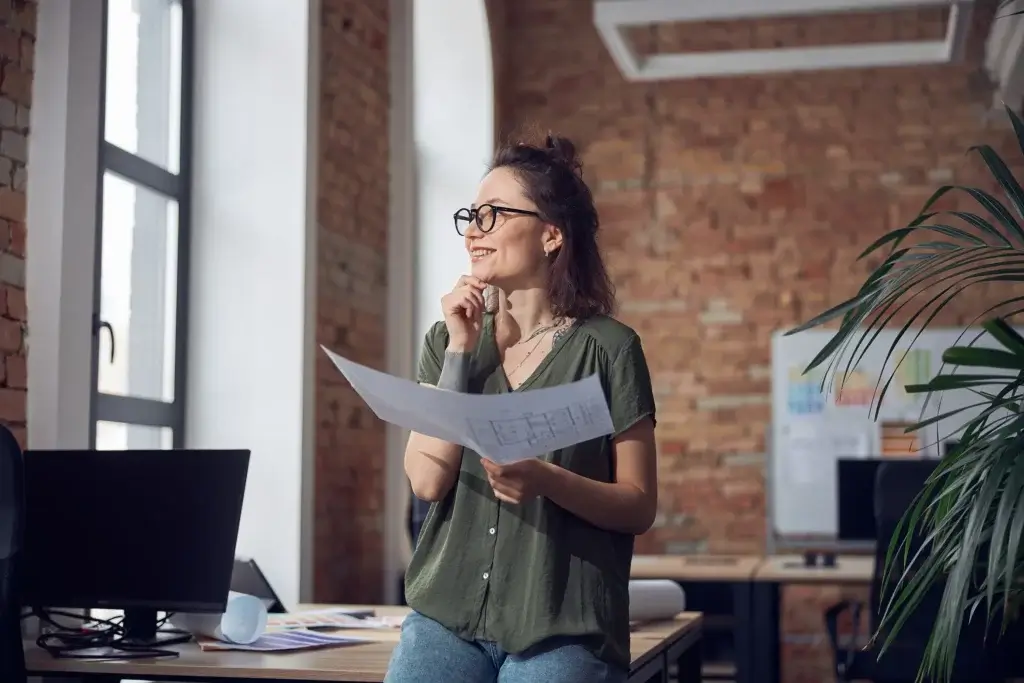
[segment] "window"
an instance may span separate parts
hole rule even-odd
[[[100,204],[93,325],[94,355],[93,446],[100,449],[153,449],[181,447],[183,441],[188,220],[192,42],[192,0],[105,0],[105,69],[103,127],[100,143]]]

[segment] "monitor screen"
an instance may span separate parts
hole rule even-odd
[[[875,457],[862,459],[840,458],[837,464],[837,506],[838,518],[837,541],[868,542],[876,541],[876,526],[874,510],[874,495],[876,476],[879,466],[888,459]]]
[[[98,608],[173,611],[218,612],[224,609],[229,590],[249,460],[249,451],[174,450],[170,451],[28,451],[25,458],[25,493],[26,509],[24,605],[35,607]]]

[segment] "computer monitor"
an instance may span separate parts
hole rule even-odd
[[[837,532],[837,540],[841,542],[866,543],[877,542],[876,526],[874,510],[874,494],[876,477],[879,466],[892,458],[873,457],[875,458],[839,458],[837,462],[836,492],[838,525]]]
[[[194,612],[217,613],[225,610],[230,585],[250,454],[248,450],[136,450],[126,451],[27,451],[25,459],[25,529],[23,604],[35,608],[70,608],[124,610],[124,642],[158,644],[157,612]]]

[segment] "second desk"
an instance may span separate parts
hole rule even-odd
[[[761,556],[700,555],[686,556],[651,555],[635,555],[631,567],[631,579],[662,579],[674,581],[682,586],[686,596],[686,609],[701,612],[704,616],[704,640],[702,658],[703,680],[731,680],[737,683],[758,683],[750,667],[753,653],[752,606],[752,580],[763,560]]]

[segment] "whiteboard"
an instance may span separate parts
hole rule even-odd
[[[806,375],[802,372],[833,336],[833,330],[808,330],[788,337],[779,331],[772,337],[772,418],[770,434],[769,482],[770,527],[777,536],[833,536],[837,535],[836,475],[838,458],[881,456],[881,428],[883,422],[916,422],[985,400],[968,390],[943,392],[925,403],[925,394],[908,395],[903,389],[906,384],[924,384],[941,371],[946,375],[954,368],[942,365],[942,353],[951,346],[967,346],[984,330],[977,328],[929,328],[914,340],[917,330],[904,333],[885,368],[883,363],[898,334],[899,328],[880,331],[857,366],[851,366],[841,393],[839,375],[846,370],[860,336],[859,332],[839,361],[829,368],[828,361]],[[964,423],[984,409],[980,407],[929,426],[918,434],[922,455],[939,457],[944,440],[955,438]],[[873,420],[872,400],[898,365],[897,372],[880,407],[877,421]],[[986,333],[973,344],[980,347],[1003,348]],[[971,372],[958,367],[958,375]]]

